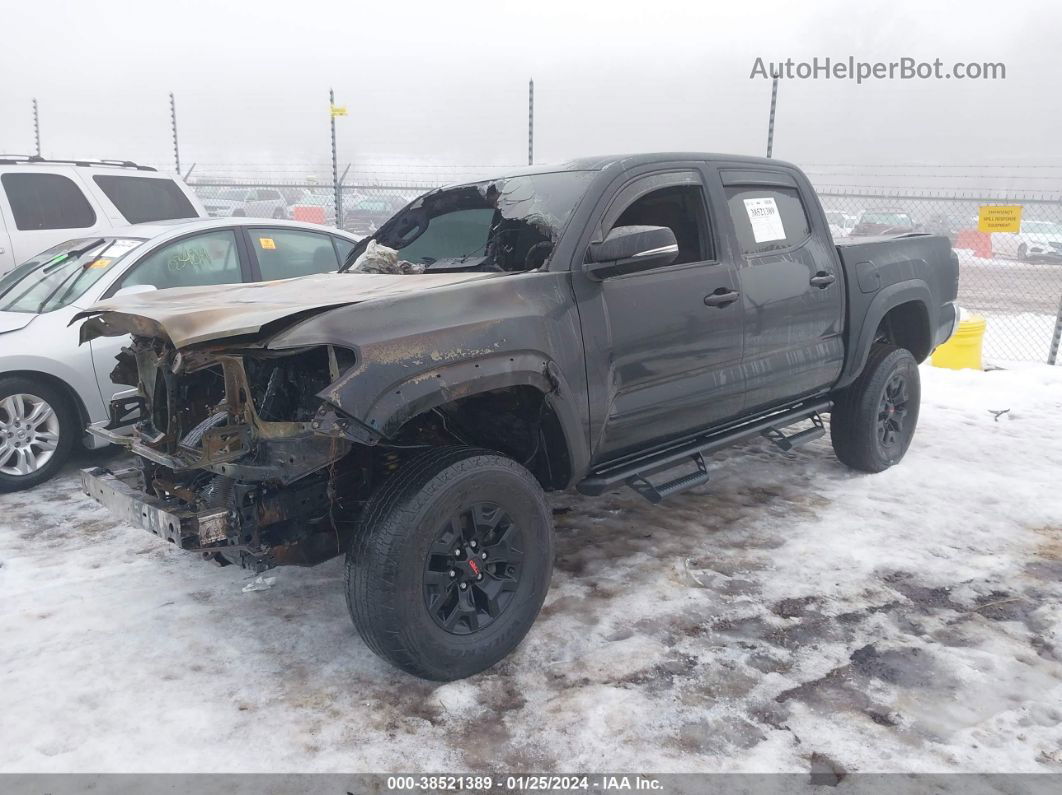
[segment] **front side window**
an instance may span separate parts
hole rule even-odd
[[[698,185],[676,185],[655,190],[637,199],[620,214],[612,227],[629,226],[660,226],[670,228],[674,234],[679,247],[679,253],[672,264],[704,261],[708,256],[706,211],[701,189]]]
[[[339,262],[331,237],[325,234],[285,229],[247,229],[258,262],[263,280],[284,279],[338,270]]]
[[[24,231],[32,230],[73,229],[93,227],[97,221],[95,212],[77,184],[69,178],[59,174],[14,172],[5,174],[0,179],[8,200],[17,229]]]
[[[173,180],[160,178],[112,175],[94,175],[93,180],[130,224],[142,223],[163,220],[197,217],[198,213],[179,186]]]
[[[70,240],[49,249],[23,263],[0,280],[0,311],[35,313],[46,313],[73,303],[101,278],[119,265],[120,260],[143,244],[143,240],[136,238],[104,238],[96,237]]]
[[[122,280],[121,286],[150,285],[160,289],[182,287],[238,283],[243,280],[237,251],[235,233],[231,230],[218,230],[188,237],[166,244],[143,259]]]
[[[810,226],[797,190],[793,188],[778,186],[763,187],[762,186],[727,186],[728,206],[743,255],[757,255],[785,249],[801,244],[810,234]]]

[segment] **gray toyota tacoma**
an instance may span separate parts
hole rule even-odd
[[[919,411],[919,364],[956,326],[957,259],[945,237],[915,234],[834,242],[815,192],[800,169],[777,160],[692,153],[585,158],[435,190],[410,203],[355,248],[341,272],[268,283],[173,290],[116,298],[82,313],[81,339],[131,334],[111,378],[136,387],[114,398],[108,420],[90,431],[135,453],[138,465],[118,472],[95,467],[82,472],[85,491],[128,521],[206,559],[261,571],[279,565],[310,565],[346,553],[346,599],[356,628],[371,650],[409,673],[439,681],[465,677],[497,663],[517,646],[537,616],[549,586],[553,553],[551,512],[543,492],[573,488],[588,496],[627,486],[653,502],[709,481],[711,452],[758,435],[786,449],[824,435],[825,412],[837,458],[857,470],[875,473],[900,462],[912,439]]]

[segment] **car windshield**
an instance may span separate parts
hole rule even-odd
[[[143,243],[144,239],[134,238],[97,237],[70,240],[45,251],[20,265],[0,279],[0,311],[42,314],[68,305],[79,298],[120,260]]]
[[[401,260],[429,271],[470,270],[518,272],[539,268],[547,263],[556,243],[594,176],[594,172],[566,171],[512,177],[472,183],[441,189],[425,195],[389,220],[373,238],[380,244],[398,250]],[[355,256],[365,249],[364,243],[355,249]]]
[[[885,212],[868,212],[863,215],[861,220],[865,223],[904,227],[911,226],[911,220],[905,213]]]
[[[1023,223],[1022,227],[1022,231],[1028,233],[1039,234],[1062,235],[1062,226],[1052,222],[1036,221],[1028,221]]]

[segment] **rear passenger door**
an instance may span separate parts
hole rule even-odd
[[[280,227],[250,227],[243,229],[249,250],[252,279],[267,281],[291,278],[313,274],[337,271],[342,260],[333,236],[327,233]]]
[[[820,213],[811,211],[807,198],[816,201],[806,181],[787,169],[723,169],[719,172],[734,234],[731,256],[738,276],[744,320],[744,344],[743,369],[747,391],[746,412],[756,411],[825,390],[837,379],[843,366],[844,350],[842,337],[844,312],[843,284],[831,236]]]

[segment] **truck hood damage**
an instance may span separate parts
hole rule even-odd
[[[225,338],[259,335],[266,327],[285,321],[294,322],[327,310],[362,302],[389,299],[411,293],[504,275],[491,273],[446,273],[415,275],[399,275],[347,272],[321,274],[280,281],[234,285],[180,288],[129,295],[101,302],[74,316],[72,322],[87,318],[79,330],[82,343],[101,336],[118,336],[126,334],[166,338],[177,349]]]

